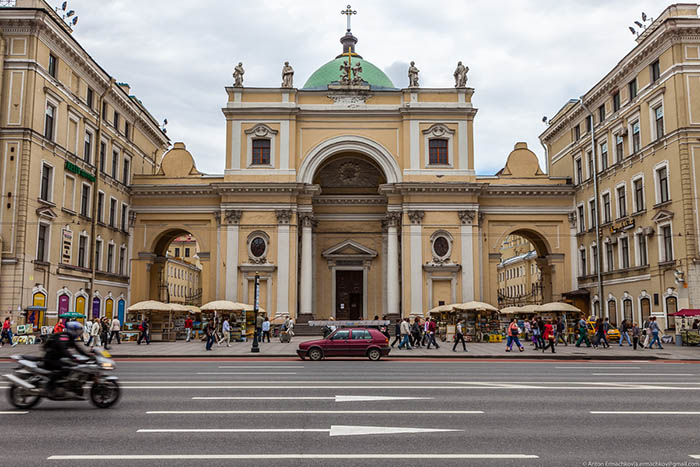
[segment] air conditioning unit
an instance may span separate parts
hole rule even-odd
[[[653,227],[645,227],[643,230],[643,234],[647,236],[653,236],[655,232]]]

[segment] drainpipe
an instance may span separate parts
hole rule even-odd
[[[584,97],[581,96],[580,101],[582,108],[588,113],[591,123],[591,145],[593,160],[593,172],[594,194],[595,198],[594,201],[596,214],[594,220],[596,235],[597,254],[595,259],[596,263],[599,301],[599,309],[601,317],[605,314],[603,310],[605,305],[604,296],[604,288],[602,278],[602,248],[600,226],[599,220],[601,215],[599,201],[598,169],[596,149],[595,138],[595,131],[593,119],[593,114],[589,108],[584,104]]]
[[[102,109],[105,95],[110,91],[116,82],[115,78],[111,77],[109,84],[99,98],[98,103],[98,126],[96,134],[96,152],[97,156],[95,162],[95,179],[92,196],[91,217],[91,230],[89,252],[91,273],[88,291],[89,302],[87,305],[86,316],[89,317],[92,309],[93,293],[96,274],[95,254],[97,218],[97,207],[99,178],[102,167],[99,166],[99,152],[101,143],[102,125]],[[105,153],[105,164],[107,159],[107,153]]]

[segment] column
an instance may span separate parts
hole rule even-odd
[[[423,250],[422,245],[422,228],[421,223],[424,216],[424,211],[408,211],[408,216],[410,220],[411,224],[409,228],[410,262],[410,280],[411,314],[423,314],[423,281],[422,254]]]
[[[473,231],[473,222],[475,217],[476,211],[470,210],[465,210],[458,213],[461,225],[460,229],[461,245],[461,260],[462,268],[461,273],[462,295],[462,303],[475,300],[474,287]]]
[[[276,299],[277,303],[276,310],[277,315],[288,311],[289,299],[289,275],[290,234],[290,222],[293,212],[290,210],[276,210],[276,214],[278,223],[277,248],[277,281],[276,290],[277,294]]]
[[[312,303],[313,284],[312,265],[313,260],[312,249],[312,225],[313,217],[311,213],[299,213],[302,234],[301,251],[301,257],[300,288],[299,292],[300,298],[300,314],[313,314]]]
[[[242,211],[238,210],[226,210],[224,216],[226,224],[226,271],[225,275],[226,293],[225,291],[226,300],[238,302],[238,260],[239,238],[239,225]]]
[[[577,215],[576,211],[573,211],[568,214],[568,219],[570,226],[570,253],[569,255],[571,271],[571,290],[578,290],[578,260],[577,235]]]
[[[399,268],[398,245],[398,227],[400,223],[401,216],[401,212],[392,212],[387,215],[387,228],[388,232],[387,247],[387,314],[399,314],[399,295],[400,291],[399,282]]]

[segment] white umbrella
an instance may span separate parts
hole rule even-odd
[[[582,312],[579,308],[564,302],[553,302],[545,304],[536,307],[536,312]]]
[[[529,305],[525,306],[513,306],[504,308],[499,311],[500,314],[508,314],[529,313],[533,313],[537,312],[533,309],[533,305]]]
[[[245,311],[249,305],[244,304],[225,300],[216,300],[218,301],[213,301],[206,304],[201,307],[201,311]]]
[[[429,313],[437,313],[448,312],[453,311],[454,307],[454,304],[448,304],[444,305],[440,305],[433,308],[429,310]]]
[[[454,309],[462,311],[498,311],[497,308],[487,303],[475,301],[468,302],[454,305]]]
[[[136,303],[127,308],[127,311],[135,312],[152,311],[171,311],[171,304],[167,304],[157,301],[153,300],[149,300]]]

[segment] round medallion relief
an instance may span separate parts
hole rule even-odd
[[[259,258],[263,257],[266,251],[266,244],[265,240],[261,237],[256,237],[251,241],[250,248],[250,252],[255,258]]]
[[[447,256],[449,252],[450,247],[448,239],[443,236],[440,236],[434,239],[433,245],[433,249],[435,253],[439,258],[443,258]]]

